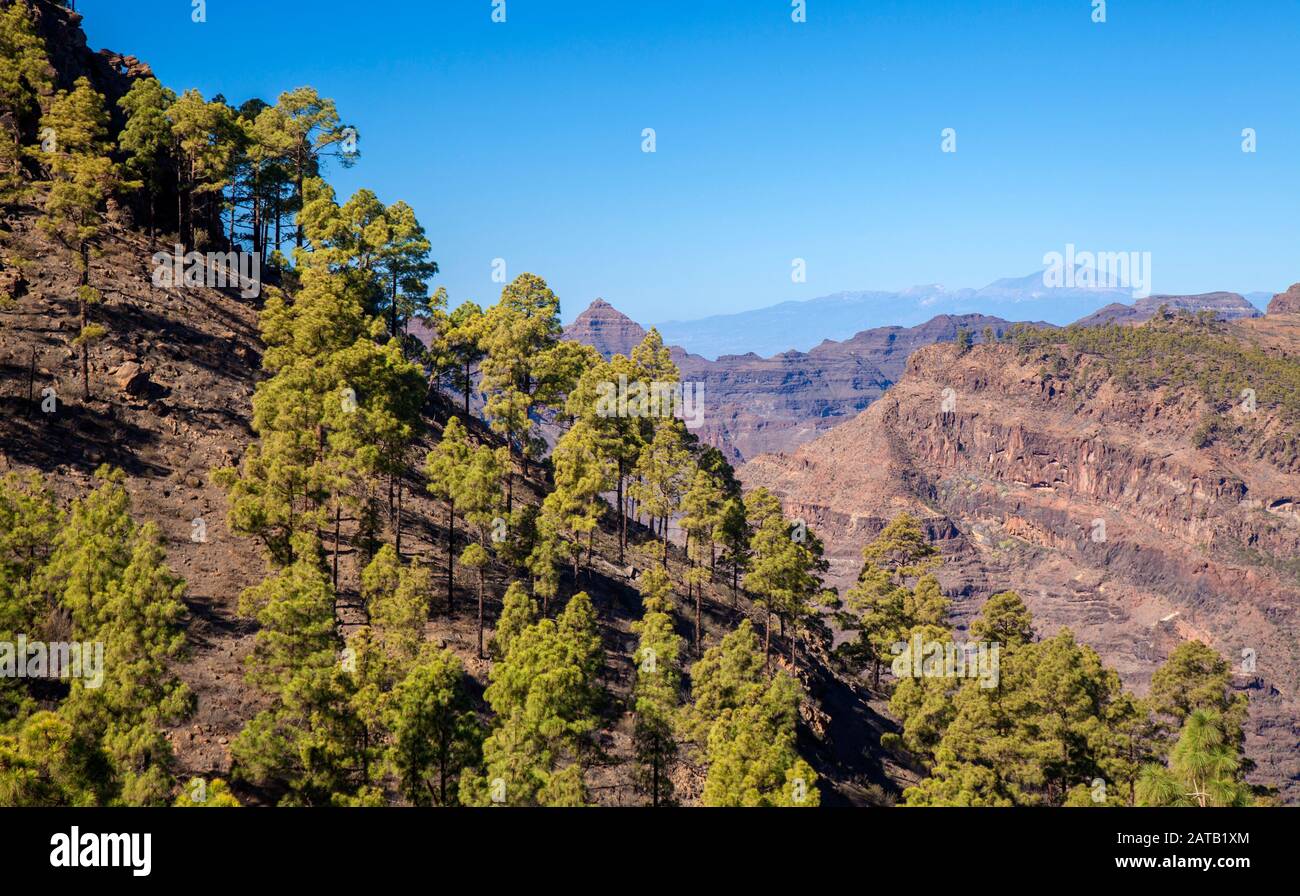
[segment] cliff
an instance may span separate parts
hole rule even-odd
[[[1300,800],[1300,700],[1300,565],[1300,474],[1293,461],[1263,447],[1295,427],[1288,407],[1261,403],[1253,411],[1234,401],[1236,392],[1216,402],[1174,378],[1130,386],[1106,357],[1062,345],[1025,350],[1003,342],[960,353],[952,346],[934,345],[912,354],[904,377],[862,415],[794,452],[755,458],[739,471],[746,487],[767,486],[826,540],[835,584],[846,586],[856,577],[861,546],[895,513],[907,508],[925,517],[931,536],[949,556],[943,580],[962,622],[993,592],[1014,588],[1028,601],[1041,635],[1067,624],[1141,691],[1153,670],[1182,638],[1205,639],[1240,667],[1236,683],[1251,695],[1253,725],[1246,750],[1259,765],[1255,779],[1281,787],[1285,799]],[[1300,348],[1300,325],[1261,318],[1218,326],[1214,338],[1264,351],[1293,374]],[[1206,440],[1205,419],[1226,420],[1236,436]],[[1199,369],[1215,363],[1190,351],[1185,361]]]

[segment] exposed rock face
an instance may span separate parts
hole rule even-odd
[[[1010,325],[1000,318],[975,315],[942,315],[913,328],[887,327],[864,331],[843,342],[826,341],[808,352],[787,352],[764,359],[755,354],[721,356],[715,362],[673,347],[672,353],[685,381],[703,387],[704,424],[696,433],[725,452],[734,463],[767,452],[787,450],[811,440],[862,411],[901,375],[908,355],[920,346],[956,339],[958,331],[966,328],[979,341],[986,326],[1000,336]],[[615,354],[628,355],[645,336],[646,330],[602,300],[597,300],[567,328],[564,336],[594,346],[607,358]]]
[[[1300,283],[1294,284],[1285,292],[1275,295],[1267,307],[1267,314],[1271,315],[1278,314],[1300,314]]]
[[[860,565],[859,550],[889,518],[904,508],[920,514],[947,556],[943,580],[963,625],[989,593],[1014,588],[1025,598],[1043,635],[1067,624],[1139,690],[1145,690],[1153,670],[1182,638],[1205,639],[1236,665],[1253,656],[1257,665],[1235,677],[1251,696],[1253,725],[1246,749],[1260,766],[1254,780],[1280,786],[1287,801],[1300,801],[1300,642],[1300,581],[1294,565],[1300,554],[1300,475],[1216,444],[1197,450],[1190,439],[1203,410],[1196,396],[1123,389],[1107,377],[1099,361],[1081,355],[1067,377],[1052,377],[1005,344],[959,353],[950,346],[931,346],[912,354],[905,376],[863,414],[792,453],[755,458],[739,471],[747,487],[767,486],[781,497],[789,514],[805,519],[826,541],[834,584],[851,584]],[[1300,323],[1272,325],[1272,346],[1300,351]],[[1264,318],[1234,324],[1234,331],[1253,338],[1267,323]]]
[[[1144,322],[1155,316],[1162,306],[1171,312],[1184,311],[1194,314],[1211,310],[1219,320],[1259,317],[1261,312],[1240,294],[1221,291],[1187,296],[1164,295],[1154,295],[1141,299],[1130,305],[1112,303],[1081,319],[1077,323],[1085,326],[1104,325],[1109,323],[1136,324]]]
[[[50,0],[30,0],[29,5],[37,31],[45,41],[48,54],[55,72],[57,89],[71,90],[79,77],[87,77],[96,89],[106,97],[106,107],[119,126],[122,114],[116,103],[129,89],[133,78],[153,76],[150,68],[132,56],[124,56],[109,50],[91,51],[87,45],[85,35],[80,26],[82,16],[61,3]],[[8,0],[0,0],[0,6],[9,6]]]
[[[596,348],[607,359],[616,354],[630,356],[632,349],[642,341],[646,334],[645,329],[602,299],[597,299],[565,329],[565,337]]]

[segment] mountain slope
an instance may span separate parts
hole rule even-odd
[[[1280,787],[1286,801],[1300,801],[1300,646],[1300,513],[1300,465],[1285,449],[1297,429],[1293,403],[1261,400],[1253,413],[1240,406],[1237,393],[1214,395],[1174,374],[1133,384],[1106,354],[1077,348],[1053,335],[1032,346],[985,345],[962,354],[954,346],[934,345],[912,354],[905,376],[862,415],[792,453],[755,458],[739,471],[747,487],[766,486],[782,497],[787,513],[804,518],[827,542],[834,583],[844,586],[856,576],[860,548],[896,511],[917,511],[950,559],[942,574],[960,620],[968,620],[988,594],[1008,588],[1022,593],[1043,635],[1067,624],[1140,690],[1155,667],[1181,639],[1203,638],[1239,666],[1234,682],[1252,697],[1247,752],[1258,764],[1254,779]],[[1197,372],[1227,365],[1204,345],[1241,346],[1258,364],[1253,379],[1263,396],[1279,366],[1292,378],[1300,371],[1300,321],[1272,316],[1219,325],[1200,338],[1177,331],[1168,344],[1186,346],[1186,367]],[[1153,358],[1147,370],[1158,371],[1165,361]]]

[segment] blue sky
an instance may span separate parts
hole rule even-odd
[[[1300,279],[1300,76],[1294,59],[1300,7],[1294,0],[1110,0],[1104,25],[1091,22],[1091,1],[807,0],[807,22],[792,23],[790,0],[605,1],[506,0],[506,23],[492,23],[492,0],[405,2],[208,0],[206,23],[191,22],[191,0],[78,0],[90,44],[140,56],[173,89],[195,87],[238,103],[308,83],[336,99],[343,118],[359,128],[362,159],[352,170],[330,172],[341,196],[363,186],[413,205],[430,234],[451,300],[494,302],[502,288],[491,280],[493,258],[505,258],[509,276],[528,270],[546,277],[562,300],[567,321],[599,295],[642,322],[695,318],[854,289],[897,289],[922,282],[971,287],[1037,270],[1044,254],[1074,242],[1080,249],[1151,252],[1155,292],[1279,290]],[[956,129],[957,153],[940,152],[942,129]],[[1242,128],[1258,132],[1258,152],[1241,152]],[[807,283],[790,282],[794,258],[806,259]],[[642,129],[656,129],[657,152],[642,153]]]

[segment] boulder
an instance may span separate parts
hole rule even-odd
[[[140,364],[135,361],[126,361],[109,371],[108,376],[110,380],[116,387],[120,391],[133,396],[143,395],[147,390],[150,382],[149,377]]]

